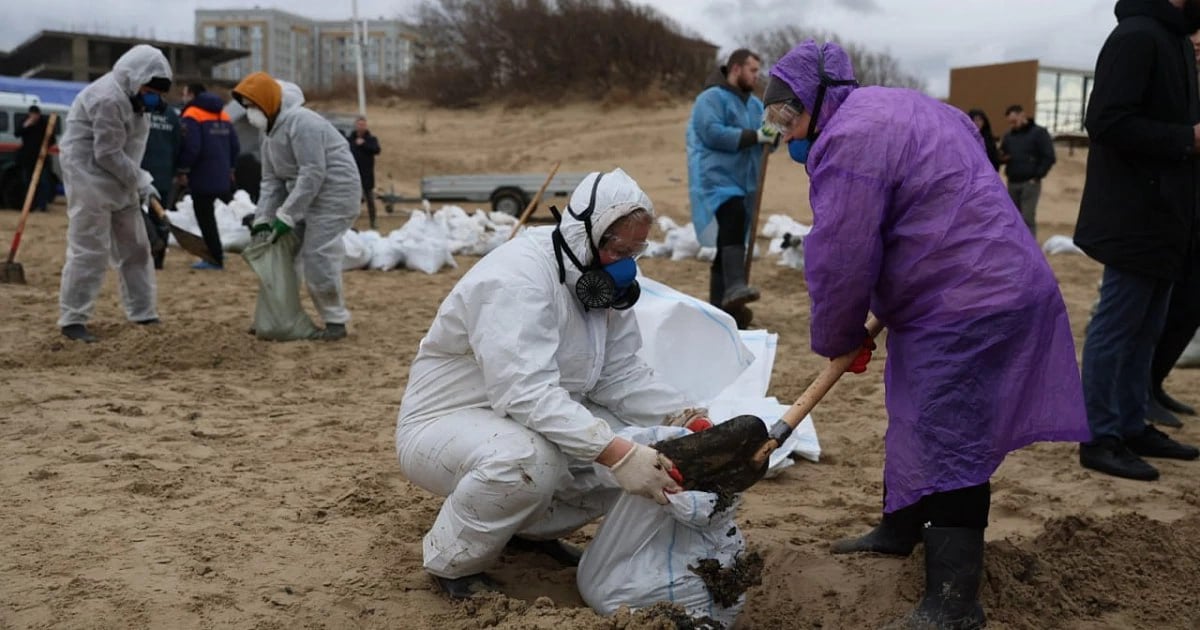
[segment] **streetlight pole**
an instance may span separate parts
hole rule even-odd
[[[362,117],[366,115],[365,96],[363,68],[363,41],[365,38],[365,28],[359,25],[358,12],[358,4],[357,0],[352,0],[352,6],[353,18],[352,29],[354,41],[354,50],[356,63],[357,85],[357,90],[359,113]]]

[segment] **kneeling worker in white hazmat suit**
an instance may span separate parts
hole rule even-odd
[[[650,200],[629,176],[620,170],[590,174],[580,183],[557,227],[535,227],[483,257],[457,284],[444,301],[413,362],[398,419],[396,445],[402,472],[412,483],[447,498],[424,542],[424,566],[445,593],[459,599],[498,586],[484,574],[506,547],[544,553],[567,565],[577,565],[580,551],[557,540],[603,514],[624,491],[666,503],[666,495],[681,490],[669,473],[675,465],[651,447],[615,436],[614,427],[690,423],[707,412],[687,408],[682,393],[659,380],[637,353],[642,343],[632,306],[639,295],[636,258],[644,252],[653,217]],[[605,487],[594,472],[593,462],[610,467],[619,488]]]
[[[157,196],[151,175],[140,167],[150,128],[147,112],[166,110],[164,95],[171,87],[172,72],[166,57],[158,49],[148,45],[136,45],[120,57],[109,72],[87,86],[76,97],[67,116],[64,135],[60,143],[60,158],[68,206],[67,258],[61,275],[59,327],[67,338],[91,343],[97,338],[85,327],[93,312],[111,258],[117,269],[121,296],[127,319],[140,324],[157,324],[156,282],[149,240],[140,208],[152,196]]]
[[[264,71],[246,76],[233,90],[233,98],[247,109],[246,119],[261,131],[262,176],[260,193],[252,231],[256,236],[270,234],[274,238],[293,230],[301,237],[299,254],[305,281],[314,304],[325,325],[316,338],[331,340],[344,339],[350,315],[344,304],[342,281],[342,263],[345,251],[342,238],[360,212],[359,203],[361,188],[358,170],[344,136],[327,119],[304,107],[304,93],[294,84],[275,80]]]

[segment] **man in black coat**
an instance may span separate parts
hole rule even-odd
[[[1080,446],[1080,465],[1115,476],[1144,480],[1156,479],[1159,472],[1142,457],[1158,457],[1189,460],[1200,457],[1200,450],[1175,441],[1145,422],[1152,358],[1165,321],[1172,285],[1182,274],[1197,231],[1197,153],[1200,148],[1200,105],[1196,61],[1187,35],[1200,27],[1200,0],[1118,0],[1115,11],[1119,22],[1100,51],[1086,121],[1090,144],[1086,179],[1074,241],[1091,257],[1105,265],[1099,303],[1087,330],[1082,362],[1082,378],[1092,440]]]
[[[1006,165],[1005,169],[1008,181],[1008,192],[1014,204],[1020,211],[1024,222],[1036,239],[1036,212],[1041,190],[1041,182],[1056,161],[1056,157],[1052,139],[1048,131],[1026,115],[1022,106],[1015,103],[1006,109],[1006,116],[1011,130],[1005,134],[1000,145],[1001,161]]]
[[[27,188],[32,180],[49,120],[41,114],[40,108],[36,105],[31,105],[26,116],[14,133],[21,141],[21,145],[17,152],[16,163],[22,175],[22,180]],[[51,196],[46,174],[49,169],[49,162],[45,162],[37,187],[32,206],[34,210],[45,212]],[[54,137],[51,136],[48,147],[54,144]]]
[[[355,122],[355,130],[348,134],[347,138],[360,175],[364,199],[368,208],[370,228],[377,229],[374,193],[374,168],[375,156],[379,154],[381,150],[378,140],[367,128],[367,119],[360,115]]]

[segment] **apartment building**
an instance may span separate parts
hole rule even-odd
[[[307,89],[323,89],[352,84],[356,78],[354,31],[352,20],[320,21],[277,9],[198,9],[195,13],[196,41],[205,45],[246,50],[250,56],[216,67],[213,75],[234,81],[255,70],[264,70],[277,77],[292,81]],[[398,20],[359,20],[364,25],[363,68],[367,82],[402,86],[407,84],[410,72],[418,55],[418,39],[413,28]]]

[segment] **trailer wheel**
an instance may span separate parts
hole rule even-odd
[[[510,188],[495,191],[491,197],[492,207],[495,212],[501,212],[515,217],[519,217],[527,203],[523,192],[518,189]]]

